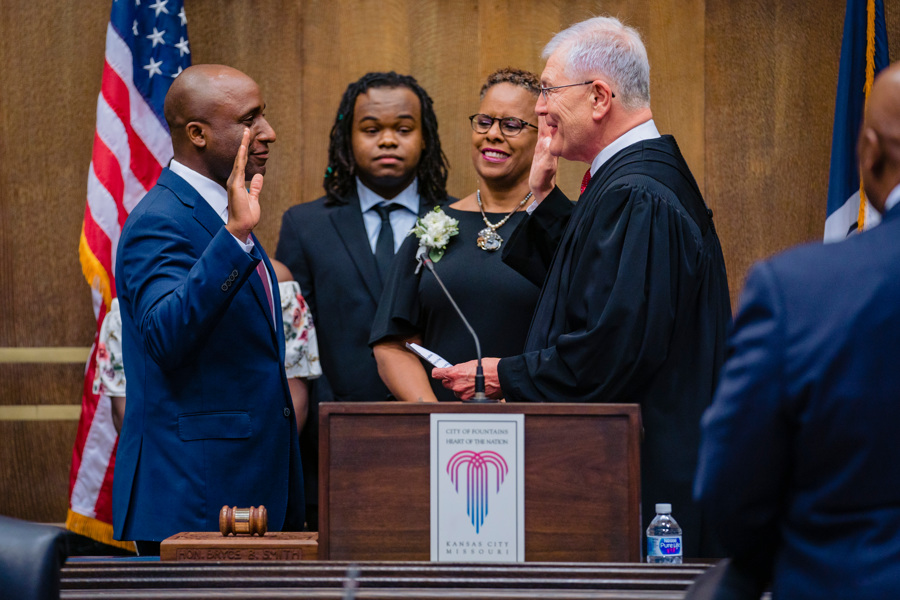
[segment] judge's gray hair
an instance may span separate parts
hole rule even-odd
[[[607,78],[613,91],[624,107],[630,110],[650,107],[649,78],[649,63],[646,50],[638,32],[633,28],[622,24],[618,19],[611,17],[596,17],[578,23],[555,35],[543,50],[542,57],[546,60],[559,51],[567,76],[578,81],[586,80],[599,76]]]

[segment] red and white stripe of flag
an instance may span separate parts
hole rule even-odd
[[[107,29],[105,62],[97,108],[96,130],[88,179],[87,202],[79,251],[85,276],[93,290],[93,306],[97,324],[92,351],[86,367],[82,401],[82,411],[75,443],[70,478],[70,508],[67,526],[98,540],[130,548],[130,544],[115,542],[112,538],[111,489],[117,435],[113,426],[110,398],[93,392],[98,334],[102,321],[115,294],[114,272],[118,240],[127,215],[155,183],[162,169],[173,156],[169,134],[133,83],[133,61],[130,47],[110,24]]]

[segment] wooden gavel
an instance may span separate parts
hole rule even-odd
[[[223,536],[244,534],[264,536],[267,530],[267,512],[264,506],[246,508],[228,507],[227,505],[222,507],[219,517],[219,521],[220,531]]]

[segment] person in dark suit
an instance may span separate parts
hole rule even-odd
[[[289,208],[284,214],[275,258],[287,265],[300,286],[309,305],[317,331],[323,376],[310,384],[310,414],[302,441],[307,476],[315,474],[317,465],[317,406],[324,401],[382,401],[390,399],[389,391],[380,378],[368,341],[383,285],[396,250],[421,214],[446,201],[447,162],[440,145],[436,115],[431,98],[413,77],[392,72],[367,74],[349,86],[343,94],[330,135],[329,163],[324,180],[325,197]],[[307,497],[312,501],[317,495],[314,477],[308,477]],[[315,515],[310,513],[310,526],[314,527]]]
[[[113,488],[114,531],[116,539],[137,540],[139,553],[158,552],[158,542],[175,533],[186,531],[216,531],[222,505],[266,506],[269,530],[301,529],[304,521],[303,485],[296,426],[284,364],[284,344],[278,287],[270,261],[252,232],[260,217],[259,196],[274,131],[264,116],[265,104],[256,82],[240,71],[221,65],[195,65],[175,78],[163,106],[171,134],[175,158],[127,219],[117,248],[116,281],[123,328],[123,354],[128,387],[128,402],[118,447]]]
[[[541,77],[542,91],[536,106],[540,132],[531,175],[531,190],[541,204],[517,228],[504,251],[504,261],[543,286],[523,351],[521,355],[483,360],[487,393],[511,401],[640,403],[645,436],[641,451],[642,511],[644,528],[654,516],[655,503],[670,503],[683,530],[685,556],[715,556],[691,492],[699,442],[699,419],[710,402],[724,356],[724,341],[731,314],[724,259],[711,216],[673,137],[660,135],[652,119],[649,94],[649,63],[639,33],[612,18],[599,17],[576,24],[555,36],[543,51],[547,62]],[[553,184],[557,156],[590,164],[582,196],[574,207]],[[432,375],[463,399],[473,395],[474,362],[434,370]]]
[[[859,140],[860,171],[867,199],[883,216],[882,224],[839,243],[802,246],[755,265],[748,276],[715,400],[703,418],[703,437],[695,491],[729,554],[763,572],[773,567],[773,598],[892,598],[900,591],[900,468],[896,429],[900,412],[900,206],[900,62],[880,73],[870,93]]]

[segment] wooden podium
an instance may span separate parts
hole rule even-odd
[[[636,404],[590,404],[336,403],[320,404],[319,531],[319,559],[330,560],[430,560],[430,413],[471,413],[524,414],[525,557],[527,561],[608,562],[637,562],[641,560],[640,485],[640,410]]]

